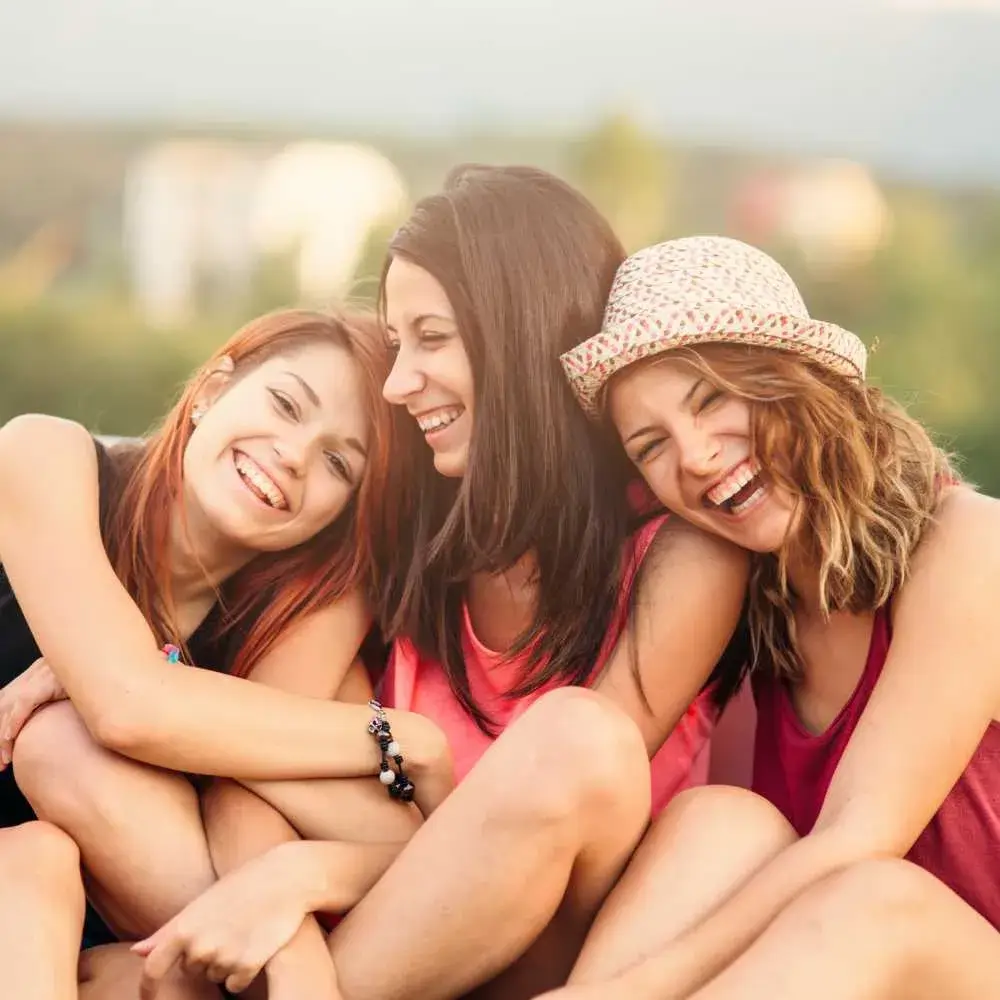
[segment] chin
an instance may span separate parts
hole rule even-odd
[[[467,454],[464,450],[461,454],[450,453],[434,454],[434,466],[440,475],[450,478],[463,478],[467,469]]]

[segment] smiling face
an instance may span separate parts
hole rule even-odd
[[[716,386],[688,361],[666,355],[649,362],[635,364],[618,374],[608,386],[608,410],[628,454],[660,501],[674,513],[753,552],[776,552],[781,548],[792,526],[795,504],[792,497],[768,478],[751,453],[751,403]]]
[[[461,336],[452,306],[441,284],[426,270],[400,257],[395,257],[388,268],[384,285],[385,316],[388,333],[396,354],[393,366],[384,386],[383,395],[392,404],[405,407],[417,423],[434,455],[434,464],[440,474],[450,477],[463,477],[467,469],[474,420],[474,383],[471,363]]]
[[[210,377],[199,403],[200,417],[186,446],[183,465],[186,501],[190,512],[229,545],[251,552],[286,550],[305,541],[333,522],[346,506],[364,474],[370,429],[358,367],[346,350],[333,344],[314,342],[271,357],[244,373],[221,370]]]

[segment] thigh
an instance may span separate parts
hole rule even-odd
[[[143,960],[130,952],[128,944],[116,944],[92,949],[81,955],[79,969],[79,1000],[133,1000],[138,997]],[[217,987],[203,980],[192,980],[176,968],[167,977],[157,994],[157,1000],[222,1000],[223,995]]]
[[[518,1000],[565,980],[591,920],[627,862],[648,821],[650,804],[649,766],[642,739],[634,723],[607,700],[592,692],[569,689],[543,696],[497,740],[455,790],[425,822],[382,878],[332,933],[331,949],[345,1000],[377,995],[382,1000],[437,1000],[460,996],[492,979],[482,994]]]
[[[14,760],[18,781],[37,813],[69,833],[81,850],[90,899],[120,936],[140,937],[152,932],[215,880],[195,789],[185,776],[122,757],[96,744],[70,702],[61,702],[39,711],[25,726],[14,747]]]
[[[770,803],[748,791],[730,786],[708,786],[685,791],[674,799],[649,830],[624,873],[596,919],[571,976],[571,982],[595,982],[607,980],[661,948],[698,923],[764,865],[797,838],[789,824]]]
[[[699,1000],[738,1000],[759,995],[778,1000],[902,1000],[979,1000],[1000,996],[1000,933],[938,879],[905,861],[867,861],[822,881],[798,897],[749,949],[712,982],[694,995]]]

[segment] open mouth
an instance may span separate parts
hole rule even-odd
[[[288,501],[281,490],[260,466],[244,453],[234,450],[234,464],[237,472],[247,489],[263,504],[273,509],[280,510],[289,510]]]
[[[418,425],[425,436],[433,434],[446,428],[456,421],[464,412],[465,407],[458,405],[438,409],[416,417]]]
[[[720,482],[706,491],[702,498],[703,505],[711,510],[719,510],[734,515],[742,513],[754,506],[763,498],[767,490],[767,484],[762,480],[760,466],[756,461],[746,460],[734,469]]]

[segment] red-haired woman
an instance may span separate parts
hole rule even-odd
[[[370,684],[358,652],[370,622],[363,590],[371,564],[369,517],[373,500],[390,498],[390,424],[379,392],[387,369],[383,337],[371,318],[284,311],[249,322],[197,372],[159,428],[144,441],[105,447],[77,424],[44,416],[17,417],[0,430],[0,671],[8,685],[0,698],[0,757],[9,768],[0,787],[0,823],[10,826],[35,814],[68,832],[79,846],[91,900],[118,937],[137,938],[156,930],[226,869],[241,863],[240,816],[261,808],[288,840],[304,837],[350,842],[347,895],[364,891],[451,784],[445,739],[430,722],[402,712],[387,717],[416,793],[416,808],[386,794],[383,749],[371,733]],[[188,774],[241,779],[243,787],[221,781],[196,784]],[[320,934],[307,920],[296,940]],[[356,779],[300,784],[304,778]]]

